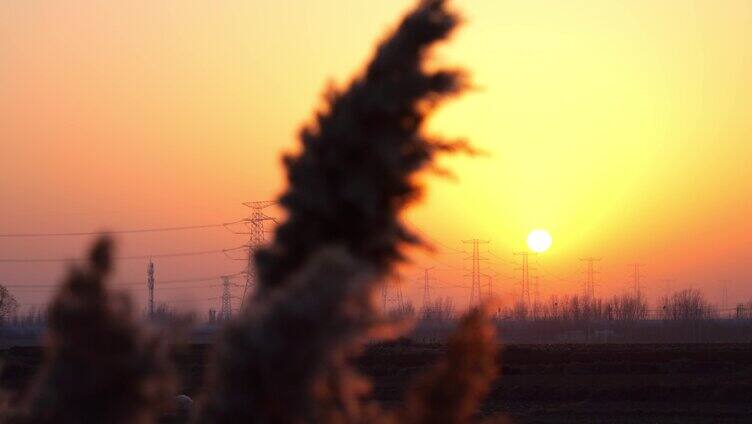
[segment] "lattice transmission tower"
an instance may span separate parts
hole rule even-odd
[[[250,208],[250,213],[248,217],[239,221],[246,225],[247,231],[237,231],[231,228],[229,224],[224,226],[229,230],[237,234],[249,234],[248,242],[242,246],[246,251],[246,255],[243,259],[246,263],[244,271],[246,278],[241,299],[241,310],[243,307],[248,293],[257,283],[257,274],[254,263],[255,252],[265,244],[266,223],[270,221],[277,222],[274,218],[265,214],[263,210],[278,203],[275,201],[257,201],[253,202],[245,202],[244,205]]]
[[[435,268],[433,267],[424,268],[423,287],[423,299],[422,308],[425,314],[428,309],[430,305],[430,276],[429,271]]]
[[[580,260],[587,263],[586,274],[586,278],[584,282],[584,294],[586,298],[593,299],[595,298],[595,274],[598,274],[595,270],[595,262],[600,261],[600,258],[587,257],[585,258],[580,258]]]
[[[530,253],[526,251],[513,253],[514,255],[522,257],[522,266],[516,270],[522,271],[520,283],[521,287],[520,298],[520,302],[525,305],[528,311],[532,311],[531,292],[531,280],[530,271],[536,269],[529,266],[529,259]]]
[[[390,305],[396,305],[396,309],[401,309],[404,304],[401,279],[398,275],[393,277],[389,277],[382,283],[382,310],[385,315],[390,312]]]
[[[533,281],[533,297],[532,312],[533,318],[539,318],[539,310],[538,310],[541,305],[540,296],[540,281],[541,277],[539,275],[535,275]]]
[[[632,278],[633,280],[633,292],[636,297],[641,297],[642,290],[641,287],[641,278],[642,280],[641,268],[642,264],[638,263],[634,263],[629,265],[629,266],[633,268]]]
[[[221,288],[222,286],[221,304],[219,318],[221,320],[227,320],[231,319],[232,315],[232,299],[231,288],[232,284],[229,276],[221,276],[222,282]]]
[[[470,256],[466,257],[465,260],[471,260],[471,272],[464,275],[471,278],[470,296],[469,305],[471,308],[478,305],[482,302],[481,281],[481,277],[484,275],[481,271],[480,262],[488,259],[481,256],[479,246],[482,244],[487,244],[491,241],[485,240],[472,239],[461,241],[465,244],[471,244],[472,250]]]

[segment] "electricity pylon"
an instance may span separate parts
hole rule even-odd
[[[254,263],[255,252],[265,243],[265,222],[270,221],[277,222],[274,218],[265,214],[263,210],[276,204],[276,201],[256,201],[242,203],[251,209],[249,216],[240,221],[245,224],[248,230],[240,232],[234,230],[227,225],[224,226],[229,230],[237,234],[249,234],[249,240],[244,246],[247,252],[245,260],[246,264],[244,272],[246,279],[243,289],[241,301],[241,310],[243,307],[248,291],[257,284],[257,274]]]
[[[600,258],[587,257],[585,258],[580,258],[580,260],[587,263],[587,267],[586,280],[584,284],[584,291],[585,297],[591,299],[591,300],[595,298],[595,274],[597,273],[595,270],[595,262],[600,261]]]
[[[540,276],[536,275],[534,278],[533,297],[533,306],[532,310],[533,318],[538,318],[538,308],[540,305]]]
[[[472,252],[470,256],[465,258],[465,260],[471,260],[471,272],[464,275],[471,277],[471,287],[469,305],[471,308],[480,304],[482,300],[481,285],[481,278],[482,274],[480,268],[480,261],[488,259],[480,256],[479,247],[480,244],[489,244],[488,240],[471,239],[461,241],[465,244],[472,244]]]
[[[527,310],[531,310],[532,305],[531,301],[530,288],[531,285],[530,270],[534,270],[536,269],[529,266],[529,257],[530,253],[526,251],[514,253],[514,255],[522,257],[522,266],[516,269],[522,271],[521,280],[520,282],[521,286],[521,291],[520,302],[524,304],[527,308]]]
[[[232,305],[231,300],[232,298],[230,286],[231,287],[230,276],[222,276],[222,294],[221,298],[220,319],[223,320],[227,320],[231,319],[232,315]]]
[[[720,281],[721,287],[721,307],[724,311],[727,307],[728,301],[728,285],[729,281],[727,280],[722,280]]]
[[[429,271],[435,268],[433,267],[424,268],[423,289],[423,300],[422,307],[425,314],[430,304],[430,280]]]
[[[403,307],[403,297],[401,284],[401,280],[399,276],[395,276],[393,277],[387,277],[382,286],[382,291],[383,313],[386,315],[389,311],[389,304],[392,303],[397,305],[397,309]]]
[[[633,292],[636,297],[641,297],[641,268],[642,264],[638,263],[634,263],[629,265],[633,268],[633,272],[632,276],[633,280]]]

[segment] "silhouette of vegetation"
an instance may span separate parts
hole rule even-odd
[[[172,390],[172,367],[168,361],[165,348],[156,337],[150,337],[140,331],[135,321],[127,298],[113,295],[105,288],[105,281],[111,270],[111,242],[104,237],[92,248],[86,268],[73,268],[50,307],[46,340],[45,361],[29,391],[15,410],[6,412],[5,421],[11,423],[126,423],[153,422]]]
[[[0,285],[0,325],[4,324],[10,317],[14,316],[18,308],[18,303],[14,296],[9,292],[5,286]]]
[[[354,259],[342,248],[321,249],[310,263],[281,290],[253,300],[242,319],[229,324],[223,339],[217,346],[214,372],[211,376],[206,401],[197,422],[346,422],[371,421],[379,415],[370,413],[375,409],[361,403],[360,398],[368,391],[368,384],[352,370],[346,361],[368,337],[379,335],[376,331],[386,323],[377,323],[377,315],[371,300],[371,279],[364,272],[368,265]]]
[[[382,322],[372,303],[379,283],[403,257],[403,245],[420,243],[400,222],[399,213],[421,193],[414,178],[416,172],[430,165],[435,153],[463,148],[464,144],[443,141],[423,134],[422,123],[439,101],[465,88],[461,71],[426,71],[424,61],[432,44],[447,37],[460,20],[448,10],[443,0],[426,0],[405,17],[394,33],[381,43],[367,69],[342,92],[331,90],[326,97],[326,108],[301,133],[302,152],[285,158],[289,187],[280,200],[288,219],[276,228],[274,242],[255,256],[260,284],[254,298],[238,320],[231,323],[217,346],[209,390],[198,421],[223,423],[247,420],[268,422],[431,422],[431,414],[444,417],[443,422],[464,422],[474,412],[494,373],[493,356],[496,348],[492,328],[480,311],[473,312],[460,326],[447,362],[428,375],[403,412],[387,415],[368,399],[370,383],[353,369],[348,360],[369,339],[395,334],[396,321]],[[443,391],[432,386],[452,386]],[[470,352],[460,346],[468,342]]]
[[[453,299],[450,297],[443,297],[441,298],[437,298],[432,300],[421,309],[421,319],[425,321],[440,322],[445,322],[453,320],[455,317],[455,307]]]
[[[475,308],[462,319],[457,329],[448,342],[447,358],[431,371],[419,378],[417,382],[407,393],[406,403],[399,413],[399,421],[405,423],[459,423],[468,422],[477,412],[480,402],[486,395],[492,380],[496,375],[497,371],[496,367],[497,345],[493,328],[486,320],[484,311]]]
[[[446,141],[423,134],[423,121],[442,99],[460,92],[466,86],[462,72],[451,70],[428,71],[424,65],[431,45],[448,37],[460,20],[441,0],[423,0],[379,46],[364,74],[354,79],[346,90],[328,92],[325,109],[301,133],[302,153],[284,158],[290,187],[280,200],[289,217],[277,228],[275,241],[255,257],[261,286],[237,319],[228,323],[216,347],[204,397],[193,419],[200,423],[273,422],[465,422],[474,416],[495,372],[496,343],[493,329],[483,311],[475,310],[462,320],[450,342],[447,359],[421,377],[402,408],[386,412],[370,399],[370,382],[353,368],[351,360],[367,341],[398,334],[405,325],[376,312],[374,298],[379,284],[403,257],[404,244],[419,244],[418,238],[408,232],[398,218],[401,211],[419,196],[421,188],[414,180],[416,172],[430,166],[435,153],[466,148],[464,143]],[[137,329],[127,299],[110,294],[103,283],[110,271],[110,241],[101,239],[92,250],[87,268],[73,270],[50,308],[45,363],[19,407],[7,415],[9,422],[105,422],[110,423],[153,422],[172,393],[171,368],[160,344]]]
[[[631,294],[616,295],[609,299],[592,298],[587,296],[551,296],[547,302],[538,303],[528,307],[525,303],[519,302],[500,311],[500,316],[518,320],[580,321],[607,320],[629,322],[647,319],[648,305],[644,296]]]
[[[408,231],[399,219],[399,212],[420,195],[421,188],[413,178],[415,172],[429,166],[436,153],[467,148],[466,144],[428,136],[422,130],[423,121],[441,101],[462,91],[467,86],[463,72],[456,70],[425,70],[425,60],[433,43],[448,37],[459,22],[459,17],[448,10],[444,0],[423,0],[415,10],[406,16],[393,34],[380,44],[363,74],[355,78],[344,92],[331,88],[325,97],[325,108],[299,133],[303,151],[297,155],[288,155],[284,159],[289,185],[279,201],[289,214],[287,220],[277,227],[273,244],[257,253],[257,264],[260,277],[260,293],[289,282],[289,276],[301,267],[320,246],[330,244],[342,245],[354,256],[372,265],[377,274],[384,274],[399,260],[403,259],[403,245],[419,243],[418,237]]]
[[[660,302],[662,307],[661,312],[662,318],[668,320],[698,320],[712,318],[717,318],[717,313],[716,308],[710,304],[698,290],[690,289],[685,289],[663,297]]]
[[[414,319],[416,312],[415,308],[413,304],[410,300],[403,300],[402,302],[387,311],[387,315],[397,320],[406,319]]]

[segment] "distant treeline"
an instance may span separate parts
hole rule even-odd
[[[752,342],[752,302],[741,304],[731,310],[723,311],[705,299],[701,292],[689,288],[662,297],[656,308],[650,309],[646,298],[639,294],[618,295],[608,299],[591,298],[584,296],[552,296],[546,302],[534,303],[529,306],[522,302],[496,309],[495,321],[503,341],[515,343],[545,343],[568,342],[582,343],[617,342],[623,343],[664,342]],[[450,299],[442,299],[426,306],[418,316],[419,320],[413,335],[417,339],[443,339],[443,334],[448,333],[455,313]],[[402,306],[391,313],[410,311],[411,307]]]

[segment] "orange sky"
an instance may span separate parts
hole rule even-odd
[[[648,296],[663,295],[663,278],[675,278],[672,288],[701,287],[712,301],[720,300],[719,280],[727,280],[730,301],[752,298],[752,223],[751,142],[752,78],[752,5],[747,1],[529,1],[476,0],[456,2],[468,21],[452,42],[436,52],[436,61],[471,69],[478,89],[447,105],[430,121],[432,131],[469,138],[488,157],[446,159],[441,162],[457,175],[454,181],[429,176],[426,201],[409,212],[410,221],[451,249],[463,249],[460,240],[474,237],[492,240],[489,270],[497,274],[494,291],[507,296],[517,292],[514,251],[524,248],[524,238],[532,228],[547,228],[555,238],[552,250],[536,258],[544,294],[579,292],[580,256],[601,256],[598,293],[613,294],[629,288],[629,262],[643,262]],[[0,232],[48,232],[202,224],[236,220],[246,212],[241,201],[270,199],[283,188],[279,153],[294,148],[296,131],[311,114],[327,81],[345,82],[370,54],[373,44],[413,2],[401,0],[367,1],[320,0],[280,1],[27,1],[0,3]],[[244,239],[218,228],[190,232],[122,236],[119,248],[123,256],[216,249],[240,245]],[[79,256],[88,239],[0,239],[0,258],[41,258]],[[168,279],[208,276],[237,271],[242,266],[219,255],[156,261],[158,277]],[[0,281],[12,285],[53,283],[62,274],[63,265],[0,263]],[[460,254],[443,247],[433,260],[418,256],[418,265],[434,265],[442,286],[463,286]],[[218,287],[160,290],[158,297],[204,308],[217,304]],[[138,281],[144,278],[144,261],[123,261],[116,280]],[[18,289],[17,296],[26,304],[44,301],[46,290]],[[470,290],[457,287],[438,291],[465,303]],[[420,288],[414,283],[404,289],[420,302]]]

